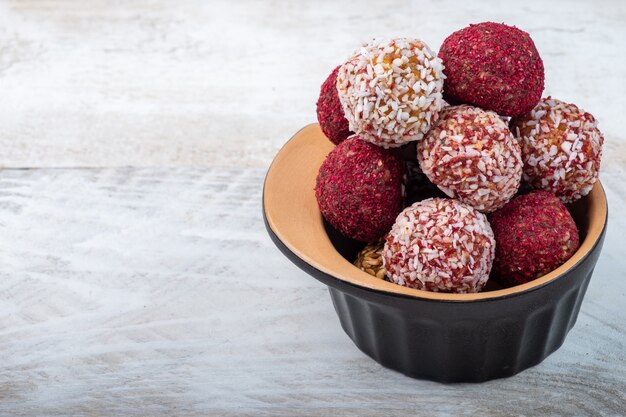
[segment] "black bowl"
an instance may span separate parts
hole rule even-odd
[[[495,287],[476,294],[452,294],[428,292],[404,287],[371,276],[352,265],[351,258],[357,249],[354,242],[344,239],[325,225],[316,202],[314,192],[315,179],[320,165],[333,147],[315,123],[302,129],[282,148],[269,169],[264,185],[263,206],[265,225],[273,241],[286,256],[302,269],[328,286],[334,306],[344,330],[362,351],[383,365],[410,376],[444,382],[476,382],[513,375],[540,362],[562,345],[568,332],[574,325],[603,242],[607,220],[607,203],[603,188],[598,181],[590,194],[569,207],[580,231],[581,246],[571,259],[554,271],[529,283],[505,289]]]

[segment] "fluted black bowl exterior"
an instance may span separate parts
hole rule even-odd
[[[346,283],[314,268],[288,249],[267,226],[269,233],[276,246],[296,265],[329,287],[331,297],[343,329],[360,349],[382,365],[410,376],[442,382],[477,382],[510,376],[539,363],[562,345],[569,330],[573,327],[603,243],[606,228],[590,252],[565,275],[539,288],[498,298],[463,302],[452,302],[414,298],[381,292]]]

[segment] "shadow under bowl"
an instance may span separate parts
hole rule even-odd
[[[325,224],[317,205],[314,190],[318,169],[333,146],[323,134],[316,123],[300,130],[279,152],[268,171],[263,190],[263,215],[269,235],[280,250],[300,268],[328,286],[333,303],[343,328],[359,349],[384,366],[414,377],[443,382],[476,382],[510,376],[539,363],[562,345],[568,332],[574,325],[602,245],[606,229],[608,209],[604,191],[599,180],[589,195],[569,206],[580,232],[580,248],[565,264],[548,274],[528,283],[509,288],[489,286],[482,292],[474,294],[454,294],[429,292],[405,287],[373,277],[351,264],[353,257],[362,245],[343,237]]]

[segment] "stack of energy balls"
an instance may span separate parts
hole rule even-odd
[[[572,256],[579,246],[579,231],[565,204],[573,202],[589,193],[598,177],[603,137],[593,116],[575,105],[541,96],[544,89],[544,64],[529,34],[515,27],[488,22],[468,26],[448,36],[437,55],[421,40],[404,38],[365,44],[344,63],[333,70],[322,86],[317,106],[318,121],[324,134],[336,145],[319,169],[315,191],[321,213],[330,224],[347,237],[367,243],[354,263],[369,274],[404,286],[430,291],[468,293],[482,290],[490,276],[506,287],[528,282],[554,270]]]

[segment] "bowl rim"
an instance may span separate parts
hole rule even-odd
[[[601,239],[605,231],[608,217],[608,207],[605,192],[599,179],[588,196],[590,209],[589,223],[587,233],[579,248],[570,259],[558,268],[543,276],[527,283],[507,288],[485,292],[462,294],[432,292],[410,288],[376,278],[359,269],[338,253],[327,235],[314,193],[315,180],[320,165],[334,146],[323,134],[318,124],[314,123],[302,128],[283,145],[270,165],[265,178],[262,195],[264,224],[273,241],[286,256],[300,267],[307,266],[307,273],[314,271],[325,277],[326,284],[340,283],[388,295],[425,300],[453,302],[473,302],[500,299],[520,295],[542,288],[568,273],[588,258]]]

